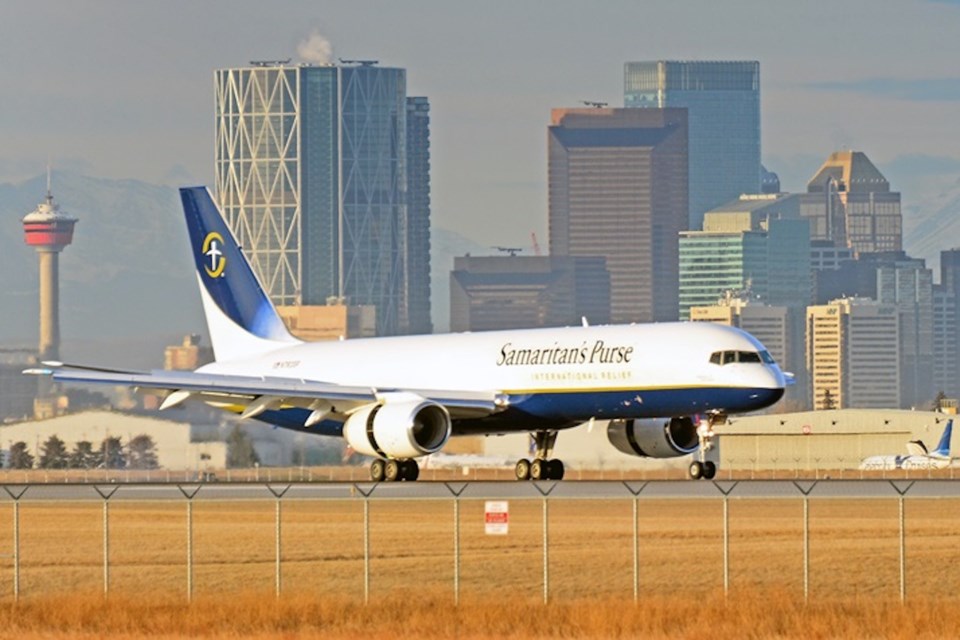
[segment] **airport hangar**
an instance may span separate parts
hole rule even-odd
[[[803,471],[857,469],[862,459],[869,455],[906,454],[907,441],[920,439],[930,450],[936,447],[948,419],[957,416],[939,412],[890,409],[843,409],[785,413],[774,413],[730,416],[727,423],[718,429],[717,447],[707,457],[719,463],[721,469],[745,471],[758,470],[798,470]],[[690,460],[688,456],[658,460],[627,455],[615,450],[607,439],[607,422],[598,421],[591,429],[587,424],[560,432],[553,454],[571,468],[623,470],[675,468],[685,469]],[[485,454],[519,458],[527,453],[528,435],[522,434],[486,438],[482,448]]]
[[[152,439],[160,468],[180,470],[203,469],[222,469],[226,466],[227,444],[218,438],[197,438],[198,432],[204,430],[187,422],[164,419],[155,416],[103,410],[90,410],[46,419],[24,421],[0,426],[0,448],[6,453],[16,442],[24,442],[37,463],[46,442],[51,436],[56,436],[63,441],[68,452],[73,451],[78,441],[91,441],[94,451],[98,451],[106,438],[117,437],[124,447],[134,438],[140,435],[147,435]]]

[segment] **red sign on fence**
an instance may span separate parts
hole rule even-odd
[[[489,535],[506,535],[508,532],[509,510],[507,501],[486,501],[485,506],[485,533]]]

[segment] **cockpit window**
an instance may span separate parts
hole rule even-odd
[[[719,365],[724,365],[738,362],[743,363],[759,363],[774,364],[774,361],[767,351],[753,352],[755,351],[725,351],[721,352],[713,352],[710,357],[710,362]]]

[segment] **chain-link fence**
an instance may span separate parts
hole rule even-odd
[[[957,567],[960,484],[949,480],[885,481],[743,481],[659,481],[528,483],[470,482],[373,484],[367,483],[229,483],[3,485],[0,526],[11,532],[6,541],[0,538],[0,589],[6,580],[13,598],[60,592],[101,590],[105,593],[181,592],[189,601],[198,593],[252,591],[337,593],[368,601],[389,593],[448,593],[453,602],[492,595],[553,600],[586,597],[642,598],[647,593],[676,593],[688,597],[720,590],[729,595],[739,588],[785,589],[803,598],[836,594],[948,595],[960,587]]]

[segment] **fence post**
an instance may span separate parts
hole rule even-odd
[[[14,568],[13,583],[13,592],[15,601],[19,601],[20,591],[20,543],[19,501],[25,493],[29,487],[27,486],[20,487],[18,492],[12,490],[7,485],[3,488],[13,501],[13,560]]]
[[[729,503],[728,496],[725,494],[723,498],[723,564],[724,594],[726,598],[729,593]]]
[[[906,591],[906,575],[905,524],[904,501],[903,494],[898,497],[899,507],[899,523],[900,577],[900,598],[902,604],[905,601]]]
[[[278,599],[281,595],[282,583],[282,575],[281,571],[282,567],[281,526],[282,504],[281,506],[282,498],[292,485],[288,485],[281,490],[278,490],[268,485],[267,488],[274,496],[276,501],[275,510],[275,595]]]
[[[639,487],[635,489],[629,482],[622,482],[633,497],[632,513],[633,517],[633,538],[632,542],[633,548],[633,592],[635,605],[639,600],[639,532],[638,511],[639,495],[647,486],[649,482],[642,482]]]
[[[454,602],[455,606],[459,606],[460,598],[460,529],[459,498],[468,485],[467,483],[461,484],[459,490],[454,488],[450,483],[446,482],[443,485],[450,491],[453,496],[454,540]]]
[[[20,548],[19,541],[20,537],[19,532],[19,500],[16,498],[13,506],[13,546],[14,576],[13,587],[15,600],[19,602],[20,588]]]
[[[107,596],[109,591],[109,534],[109,501],[104,498],[103,505],[103,556],[104,596]]]
[[[639,600],[639,535],[638,512],[638,504],[639,500],[635,495],[633,501],[633,592],[635,605]]]
[[[364,601],[365,605],[369,603],[370,571],[369,534],[369,497],[365,495],[363,503],[364,525],[364,532],[363,536],[364,546]]]
[[[802,542],[803,552],[803,582],[804,600],[808,603],[809,595],[809,563],[810,559],[809,548],[809,495],[817,484],[817,481],[806,483],[802,483],[795,480],[793,484],[803,496],[803,538]]]
[[[889,484],[897,491],[898,495],[899,527],[899,579],[900,577],[899,591],[901,603],[905,603],[906,593],[906,554],[905,531],[905,509],[904,500],[905,496],[915,483],[915,481],[910,481],[906,483],[902,487],[895,481],[891,480]]]
[[[102,489],[97,486],[93,487],[103,500],[103,584],[104,596],[106,597],[109,592],[110,577],[109,556],[109,500],[116,492],[119,486],[113,486]]]
[[[803,575],[804,595],[805,603],[809,598],[809,498],[805,495],[803,499]]]
[[[728,496],[735,488],[740,481],[736,481],[723,483],[714,480],[713,485],[723,494],[723,570],[724,592],[725,599],[728,595],[729,589],[729,518],[728,511],[729,507]]]
[[[181,485],[178,485],[178,489],[186,500],[186,527],[187,547],[186,551],[187,571],[187,598],[188,602],[192,602],[193,588],[193,529],[192,504],[193,498],[196,496],[202,487],[202,485],[198,485],[191,490],[185,488]]]
[[[541,487],[542,482],[535,482],[534,486],[541,494],[543,499],[542,506],[543,552],[543,601],[546,605],[549,601],[549,518],[548,495],[558,486],[556,482],[550,484],[548,488]]]
[[[549,598],[549,566],[548,521],[548,499],[544,495],[542,503],[543,539],[543,602],[547,605]]]
[[[363,496],[363,536],[364,558],[364,605],[369,604],[370,582],[370,542],[369,538],[370,534],[369,525],[369,498],[378,485],[373,483],[369,491],[365,491],[358,485],[354,483],[353,488]]]

